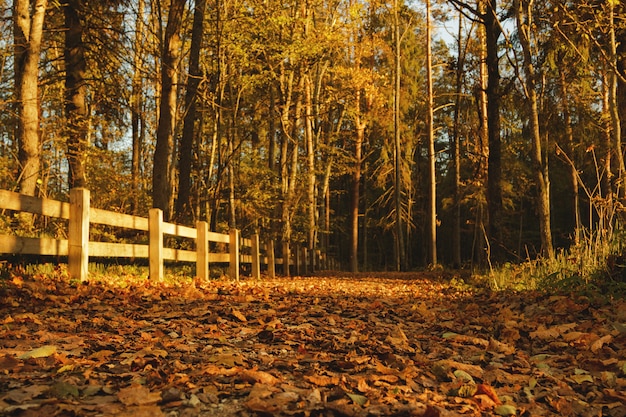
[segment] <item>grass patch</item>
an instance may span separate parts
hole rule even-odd
[[[626,234],[622,232],[609,234],[602,231],[593,233],[589,232],[583,233],[580,243],[571,247],[567,250],[560,250],[552,259],[543,257],[528,260],[519,264],[507,263],[478,278],[478,281],[496,291],[505,290],[525,291],[532,290],[537,290],[550,293],[559,292],[591,293],[605,296],[622,298],[626,296]]]

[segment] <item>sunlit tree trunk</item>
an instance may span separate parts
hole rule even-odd
[[[479,108],[480,133],[478,137],[478,143],[475,149],[478,156],[477,180],[476,182],[480,189],[480,194],[477,199],[475,218],[474,240],[473,247],[474,247],[473,254],[476,258],[477,263],[482,267],[485,261],[486,255],[489,256],[488,241],[489,220],[488,213],[488,207],[485,206],[486,199],[483,198],[487,192],[487,187],[489,175],[488,173],[489,147],[489,121],[488,100],[487,93],[489,76],[487,66],[486,27],[484,24],[479,26],[479,35],[480,39],[479,52],[480,57],[479,72],[478,100]],[[484,0],[478,0],[480,9],[479,12],[484,14],[486,8]]]
[[[609,48],[611,63],[610,61],[611,68],[609,72],[609,105],[614,153],[617,167],[617,185],[616,190],[618,197],[622,198],[626,197],[626,178],[624,178],[625,168],[623,153],[621,142],[621,126],[618,105],[618,64],[615,19],[615,12],[616,0],[608,0],[609,14]]]
[[[359,222],[360,191],[362,172],[362,152],[365,135],[366,124],[363,119],[361,112],[361,93],[360,89],[356,91],[355,102],[355,113],[354,117],[355,129],[355,143],[354,168],[352,176],[351,193],[351,204],[350,253],[350,272],[358,272]]]
[[[428,247],[430,264],[434,266],[438,264],[437,255],[437,222],[436,177],[434,123],[432,68],[431,33],[430,0],[426,0],[426,62],[427,98],[428,102],[427,109],[428,115],[427,122],[428,144],[429,182],[429,190],[428,231],[429,243]]]
[[[143,46],[144,38],[144,16],[145,0],[138,0],[136,22],[135,26],[136,30],[133,57],[133,75],[130,107],[131,109],[132,160],[131,167],[132,191],[132,213],[137,215],[139,206],[140,180],[140,171],[142,156],[143,138],[145,130],[143,124],[144,119],[142,110],[143,102],[143,78],[142,74],[144,70],[142,54],[144,54]]]
[[[172,0],[170,7],[163,42],[161,62],[161,90],[159,110],[159,118],[157,130],[156,146],[154,151],[152,193],[154,207],[163,210],[165,220],[169,220],[171,215],[170,205],[171,199],[171,180],[170,176],[173,147],[176,107],[177,99],[176,84],[178,77],[179,65],[182,43],[179,35],[186,0]]]
[[[80,19],[83,5],[81,0],[69,0],[64,7],[66,29],[65,38],[65,65],[66,69],[65,88],[65,107],[67,122],[67,154],[69,167],[68,180],[69,188],[86,187],[86,155],[88,144],[88,113],[86,93],[86,71],[85,48],[83,41],[83,27]]]
[[[39,64],[44,20],[47,4],[47,0],[39,0],[34,3],[31,16],[30,4],[29,0],[15,0],[13,9],[14,21],[14,29],[15,93],[17,109],[17,141],[19,145],[19,162],[20,166],[19,191],[23,194],[35,196],[40,175],[40,155],[39,114]]]
[[[292,185],[290,181],[290,154],[297,151],[292,144],[295,140],[292,136],[292,123],[290,119],[294,86],[294,80],[295,74],[293,70],[287,70],[282,62],[280,75],[281,111],[280,121],[281,119],[280,154],[279,164],[281,184],[281,233],[283,252],[284,274],[289,276],[289,270],[288,261],[290,254],[290,249],[292,229],[291,227]]]
[[[518,33],[523,54],[524,80],[524,90],[527,102],[532,144],[531,160],[537,189],[537,204],[540,227],[540,235],[542,246],[542,253],[550,259],[554,257],[551,229],[550,190],[550,185],[547,159],[544,155],[539,122],[539,113],[536,86],[536,71],[532,59],[531,45],[532,11],[532,0],[514,0]]]
[[[394,88],[393,86],[394,106],[393,114],[394,120],[394,191],[395,215],[395,231],[396,235],[395,244],[395,266],[397,271],[404,270],[406,262],[402,210],[402,153],[400,127],[400,96],[401,84],[400,80],[401,74],[401,47],[398,0],[394,0],[393,7],[394,58]]]
[[[308,246],[309,252],[312,257],[316,246],[316,242],[317,238],[316,234],[317,226],[316,221],[317,215],[316,192],[315,152],[315,141],[313,129],[313,116],[312,89],[312,83],[310,78],[310,74],[306,74],[304,82],[305,104],[305,136],[307,160],[307,199],[308,205],[307,209],[308,219]]]

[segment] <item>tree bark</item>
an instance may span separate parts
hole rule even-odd
[[[137,215],[139,207],[140,181],[142,154],[142,146],[144,137],[143,114],[142,110],[143,100],[143,79],[142,75],[143,69],[143,62],[142,57],[143,51],[142,47],[144,38],[143,32],[145,27],[143,15],[145,6],[145,0],[138,0],[136,22],[136,30],[133,61],[133,75],[130,108],[131,106],[131,124],[132,146],[131,178],[132,184],[132,213]]]
[[[567,152],[569,180],[571,188],[572,221],[574,232],[574,244],[577,245],[580,243],[580,237],[582,229],[579,202],[579,181],[577,169],[574,163],[574,136],[572,126],[572,119],[570,109],[568,104],[569,100],[567,88],[567,82],[565,76],[565,71],[563,66],[559,66],[559,86],[561,109],[563,114],[566,146],[565,152]]]
[[[185,97],[185,113],[183,129],[179,153],[178,197],[176,201],[176,216],[180,221],[191,218],[193,212],[190,199],[191,193],[191,176],[193,144],[195,133],[196,114],[197,104],[196,99],[201,78],[200,59],[200,53],[202,42],[206,4],[206,0],[198,0],[195,4],[191,44],[189,59],[189,73],[187,83],[187,89]]]
[[[354,168],[352,176],[351,207],[350,249],[349,258],[351,272],[358,272],[359,268],[358,264],[359,230],[359,218],[360,192],[362,172],[362,151],[365,135],[366,124],[363,120],[361,106],[361,93],[359,86],[355,96],[355,128],[356,132],[355,143]]]
[[[486,91],[487,101],[488,156],[487,200],[489,220],[489,245],[491,249],[490,258],[500,262],[504,255],[503,251],[502,218],[503,205],[502,188],[501,144],[500,105],[501,99],[498,40],[501,35],[501,28],[498,21],[497,13],[497,0],[485,0],[485,12],[483,16],[483,21],[485,29],[487,80],[487,87]]]
[[[69,188],[85,187],[87,182],[86,173],[86,155],[88,144],[88,114],[86,94],[86,83],[85,79],[86,71],[85,48],[83,41],[83,27],[80,20],[82,0],[69,0],[64,7],[66,31],[65,38],[65,65],[66,69],[65,88],[65,107],[67,122],[67,155],[69,167],[68,180]]]
[[[170,177],[173,146],[176,108],[177,98],[175,86],[178,77],[179,65],[182,44],[179,33],[186,0],[173,0],[170,6],[163,43],[161,62],[161,92],[156,143],[153,162],[153,180],[152,185],[153,207],[163,210],[164,220],[170,220],[171,181]]]
[[[398,0],[394,0],[393,8],[394,58],[394,108],[393,112],[394,118],[394,179],[395,227],[396,238],[395,243],[395,265],[397,272],[406,269],[406,262],[404,238],[402,208],[402,154],[401,145],[400,122],[401,58],[401,50],[400,29],[398,11]]]
[[[454,200],[453,209],[453,225],[452,248],[452,262],[454,268],[460,268],[461,264],[461,207],[460,146],[460,125],[461,99],[462,85],[464,78],[465,55],[463,51],[462,33],[463,25],[462,15],[460,12],[459,17],[457,40],[457,48],[458,52],[457,61],[457,66],[455,76],[455,99],[454,110],[453,133],[451,140],[452,157],[454,174],[453,195]]]
[[[529,114],[529,121],[531,133],[532,147],[531,159],[537,190],[537,204],[540,227],[540,235],[542,246],[542,254],[550,259],[554,258],[554,251],[551,230],[550,186],[547,157],[544,157],[539,121],[538,99],[536,89],[536,71],[532,59],[531,45],[532,11],[532,0],[514,0],[518,33],[523,54],[524,82],[524,88]]]
[[[313,128],[313,115],[312,82],[309,74],[307,74],[304,81],[305,97],[305,134],[307,161],[307,199],[308,205],[307,209],[308,219],[308,245],[309,253],[312,257],[316,248],[317,234],[317,215],[316,192],[315,150],[315,140]],[[312,264],[308,270],[312,272]]]
[[[19,147],[18,157],[20,166],[19,191],[23,194],[35,196],[40,175],[40,152],[41,144],[39,132],[39,90],[38,86],[39,72],[38,68],[43,31],[43,25],[47,4],[46,0],[35,1],[32,17],[28,0],[15,0],[14,5],[14,30],[15,90],[18,120],[17,121],[17,140]]]
[[[431,33],[430,0],[426,0],[426,63],[427,97],[428,103],[427,107],[428,117],[427,122],[428,144],[429,182],[428,238],[429,236],[429,263],[433,266],[437,265],[437,222],[436,177],[434,122],[432,68]]]

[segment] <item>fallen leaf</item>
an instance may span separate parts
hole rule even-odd
[[[608,334],[600,338],[595,341],[590,345],[590,349],[593,353],[597,353],[604,345],[612,341],[613,336],[610,334]]]
[[[515,415],[517,414],[517,410],[514,406],[504,404],[506,405],[500,405],[496,407],[495,406],[494,412],[496,415],[503,416],[508,416]]]
[[[57,352],[57,346],[51,345],[46,345],[22,354],[18,356],[19,359],[42,358],[51,356]]]
[[[145,386],[135,384],[125,388],[120,389],[117,395],[119,401],[128,406],[138,405],[139,406],[143,406],[155,404],[161,400],[161,392],[152,392]]]
[[[349,396],[354,403],[362,406],[366,404],[368,402],[368,398],[362,395],[348,393],[347,395]]]

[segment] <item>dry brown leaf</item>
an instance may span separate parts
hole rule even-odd
[[[238,310],[233,308],[231,311],[231,314],[236,318],[242,322],[247,322],[247,319],[245,315]]]
[[[563,335],[579,325],[576,323],[567,323],[565,324],[557,325],[547,328],[544,326],[540,326],[537,331],[530,332],[530,338],[537,338],[543,340],[551,340]]]
[[[159,406],[136,406],[134,407],[130,407],[123,411],[118,413],[115,413],[117,417],[165,417],[165,415]]]
[[[274,385],[281,381],[271,374],[267,372],[255,370],[242,370],[240,375],[244,380],[252,382],[256,382],[268,385]]]
[[[161,399],[161,392],[152,392],[145,386],[135,384],[128,387],[120,389],[120,390],[117,394],[119,401],[128,406],[134,406],[132,405],[142,406],[157,404]]]
[[[595,341],[590,345],[590,349],[593,353],[597,353],[600,349],[601,350],[604,345],[611,342],[613,338],[612,334],[608,334],[602,337],[601,337]]]
[[[320,386],[335,386],[339,384],[339,377],[334,376],[316,375],[306,375],[302,378],[307,381],[315,385]]]

